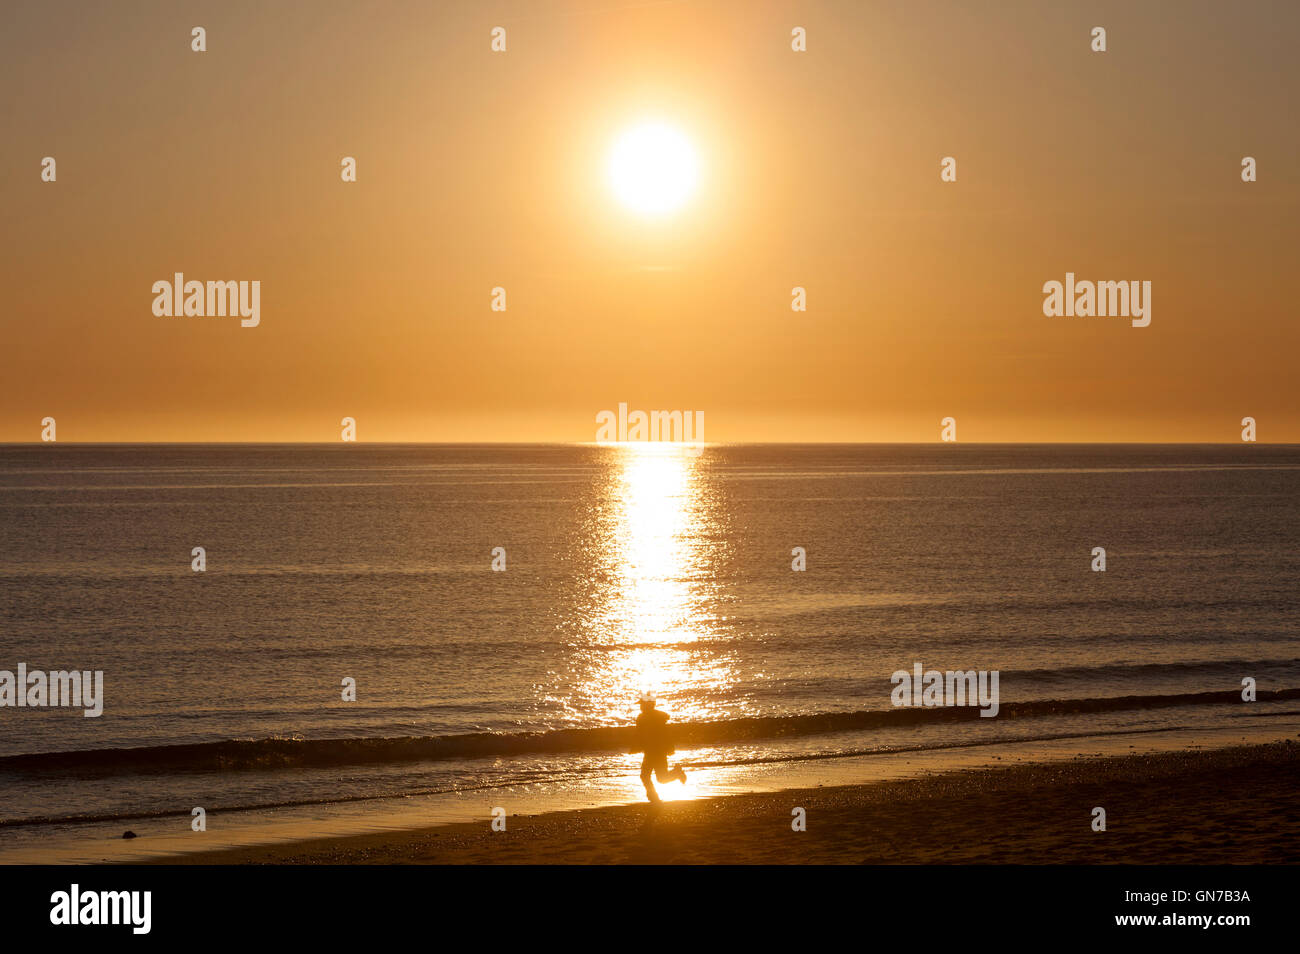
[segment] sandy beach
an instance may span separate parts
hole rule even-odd
[[[1104,758],[937,775],[913,780],[749,794],[666,803],[657,809],[635,805],[509,817],[506,832],[491,832],[490,821],[191,854],[157,861],[161,864],[860,864],[1272,864],[1300,862],[1300,827],[1276,824],[1276,820],[1300,817],[1300,744],[1289,742],[1228,749]],[[792,810],[806,809],[807,831],[792,831]],[[1105,808],[1107,831],[1092,831],[1093,808]]]

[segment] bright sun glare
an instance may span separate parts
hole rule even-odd
[[[628,129],[616,141],[609,155],[608,170],[610,186],[621,203],[633,211],[646,216],[657,217],[677,211],[694,194],[699,178],[699,166],[696,153],[689,139],[674,127],[658,122],[644,122]]]

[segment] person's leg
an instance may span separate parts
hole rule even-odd
[[[686,780],[686,775],[683,768],[679,767],[669,771],[666,762],[656,769],[656,778],[662,783],[673,781],[678,781],[684,784]]]
[[[658,802],[660,799],[652,781],[651,776],[655,768],[648,753],[643,760],[641,771],[641,777],[646,791],[647,797],[651,802]]]
[[[656,758],[654,762],[654,773],[657,780],[661,783],[676,781],[685,782],[685,774],[683,769],[679,768],[669,771],[667,763],[667,754],[665,753]]]

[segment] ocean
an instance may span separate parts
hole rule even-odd
[[[210,828],[253,840],[282,821],[300,835],[326,819],[363,827],[381,816],[419,822],[508,804],[511,812],[643,798],[629,730],[641,691],[652,691],[677,728],[677,754],[693,777],[687,797],[756,785],[829,782],[878,755],[941,770],[949,753],[1131,748],[1138,737],[1219,740],[1294,734],[1300,682],[1297,638],[1300,447],[1259,445],[366,445],[0,445],[0,669],[103,671],[103,715],[86,719],[79,708],[0,707],[0,861],[96,857],[129,827],[168,851],[183,850],[194,807],[204,806]],[[924,669],[998,671],[1001,709],[992,719],[971,708],[893,706],[891,674]],[[1241,701],[1244,678],[1256,680],[1257,702]]]

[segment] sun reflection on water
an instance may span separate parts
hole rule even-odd
[[[626,724],[634,716],[640,692],[653,692],[675,723],[708,718],[707,696],[711,688],[729,683],[734,677],[714,646],[702,652],[695,643],[714,634],[707,599],[712,587],[708,541],[713,519],[707,504],[701,457],[684,445],[668,443],[630,443],[609,450],[619,456],[610,474],[600,516],[600,564],[604,569],[588,626],[587,664],[580,692],[604,722]],[[681,797],[681,786],[674,783],[675,797]]]

